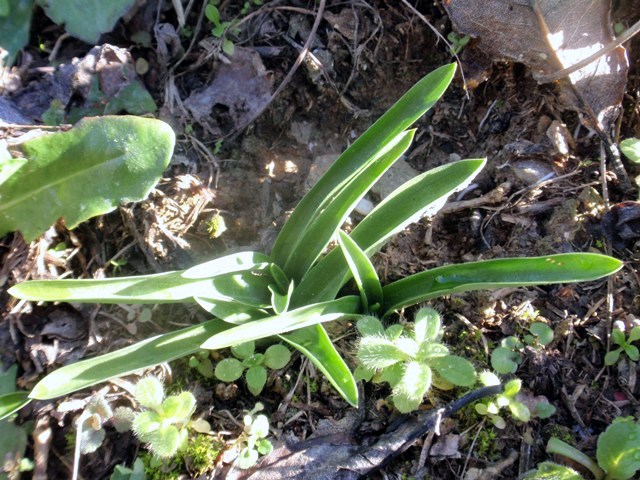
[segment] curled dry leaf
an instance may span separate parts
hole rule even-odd
[[[573,65],[599,50],[614,39],[609,16],[610,1],[606,0],[533,0],[444,0],[445,7],[455,27],[459,32],[478,38],[477,47],[495,60],[518,61],[528,66],[538,83],[545,83],[546,76]],[[579,99],[567,89],[562,100],[568,106],[584,111],[585,107],[591,109],[602,129],[607,132],[618,113],[625,89],[628,67],[625,48],[618,48],[570,75],[569,78]],[[533,6],[539,4],[539,16]]]

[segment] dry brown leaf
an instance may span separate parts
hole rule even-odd
[[[537,17],[530,0],[445,0],[444,5],[456,29],[460,32],[479,39],[477,46],[495,60],[504,60],[521,62],[530,68],[534,77],[541,83],[544,76],[573,65],[599,50],[614,39],[609,16],[610,1],[606,0],[538,0],[543,22]],[[607,132],[618,113],[626,85],[628,66],[625,48],[619,47],[613,51],[570,75],[569,78],[581,100],[593,111],[601,128]],[[585,111],[571,92],[565,92],[567,98],[563,99],[567,105]],[[549,33],[544,33],[545,23]]]

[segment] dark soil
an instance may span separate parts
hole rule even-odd
[[[69,231],[60,223],[41,240],[26,244],[18,233],[0,239],[0,350],[3,365],[19,364],[19,388],[29,389],[48,372],[79,359],[111,351],[156,334],[207,319],[196,306],[166,305],[152,307],[152,322],[140,322],[140,307],[66,304],[40,305],[19,303],[6,292],[15,283],[34,278],[91,278],[152,273],[184,268],[226,252],[249,248],[268,252],[280,227],[308,187],[307,177],[322,168],[319,160],[341,152],[419,78],[451,60],[446,46],[402,2],[327,2],[328,17],[320,25],[311,49],[325,66],[319,73],[303,64],[277,97],[266,106],[263,93],[250,98],[254,105],[239,110],[238,99],[212,92],[219,103],[205,114],[187,99],[204,89],[225,65],[219,54],[207,56],[206,42],[214,43],[207,20],[198,26],[199,5],[188,14],[186,24],[195,40],[183,33],[178,37],[184,51],[163,56],[156,47],[133,42],[132,35],[143,30],[153,35],[154,21],[178,26],[172,3],[149,0],[129,19],[100,41],[121,47],[150,64],[141,79],[160,107],[157,116],[174,126],[178,141],[173,162],[148,200],[127,206]],[[517,373],[528,396],[545,396],[558,410],[552,418],[523,424],[509,419],[505,430],[498,430],[468,407],[442,423],[439,436],[428,434],[370,478],[516,478],[547,457],[544,448],[550,435],[561,436],[594,457],[596,438],[616,416],[640,415],[636,364],[625,360],[606,368],[603,361],[613,320],[636,324],[640,315],[637,237],[622,239],[603,215],[618,203],[637,199],[637,191],[626,192],[612,173],[602,180],[598,139],[579,126],[579,116],[559,105],[557,85],[537,85],[523,64],[495,63],[488,72],[488,79],[472,91],[464,91],[459,76],[443,98],[417,125],[418,133],[405,161],[419,173],[457,159],[487,157],[489,162],[463,200],[478,198],[503,185],[507,194],[499,201],[451,211],[412,225],[374,258],[383,282],[436,266],[484,259],[592,251],[612,254],[625,261],[625,267],[609,280],[580,284],[459,294],[432,302],[445,319],[447,344],[483,369],[489,367],[488,352],[506,336],[523,333],[532,317],[554,328],[554,341],[542,350],[528,349]],[[354,412],[304,357],[296,355],[285,370],[271,374],[264,392],[256,399],[241,381],[231,386],[203,377],[181,361],[153,369],[173,390],[190,389],[198,399],[198,413],[216,430],[238,435],[243,412],[262,401],[278,441],[304,440],[328,424],[350,424]],[[233,72],[236,90],[272,91],[282,83],[294,63],[314,21],[315,2],[275,1],[251,9],[234,40],[237,51],[262,64],[263,70]],[[50,402],[35,402],[21,411],[16,422],[34,430],[26,457],[39,458],[33,478],[70,478],[74,449],[68,445],[77,412],[59,413],[60,403],[87,399],[101,388],[114,405],[131,403],[131,396],[119,381]],[[37,44],[51,50],[63,31],[38,12],[34,20],[32,41],[13,76],[16,87],[3,93],[36,125],[51,102],[32,103],[56,85],[45,82],[45,68],[52,64]],[[130,464],[144,450],[135,437],[109,428],[100,450],[82,457],[81,478],[109,478],[116,464]],[[397,418],[384,387],[366,384],[358,427],[359,438],[380,436]],[[640,135],[638,50],[640,39],[627,44],[631,68],[622,113],[614,140]],[[557,153],[545,132],[553,120],[563,121],[575,142],[568,156]],[[346,359],[354,361],[357,338],[352,324],[327,327]],[[452,28],[440,2],[418,2],[417,8],[445,36]],[[92,47],[71,38],[63,41],[54,64],[85,56]],[[465,393],[432,390],[423,409],[442,406]],[[188,462],[175,470],[187,478],[210,478],[214,468],[196,468]],[[212,235],[206,233],[211,216],[222,216],[228,230]],[[621,6],[613,16],[631,25],[640,12]],[[68,259],[54,257],[49,250],[63,241],[73,253]],[[221,2],[225,18],[240,14],[235,2]],[[20,127],[0,130],[5,137],[21,133]],[[624,164],[631,179],[638,173],[632,164]],[[628,228],[639,233],[632,214]],[[603,201],[603,181],[610,197]]]

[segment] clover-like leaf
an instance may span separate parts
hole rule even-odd
[[[529,326],[529,331],[538,339],[538,343],[544,346],[550,343],[553,339],[554,333],[553,329],[546,324],[541,322],[534,322]]]
[[[624,350],[630,360],[634,361],[638,361],[640,354],[637,347],[636,346],[628,344],[624,346]]]
[[[513,398],[520,392],[522,385],[522,381],[519,379],[514,379],[509,381],[504,385],[504,389],[503,393],[504,397]]]
[[[606,354],[604,358],[604,362],[606,366],[610,366],[613,365],[618,362],[622,349],[621,347],[610,351]]]
[[[509,402],[508,407],[514,417],[518,420],[524,422],[528,422],[531,417],[530,411],[527,406],[523,403],[518,401],[513,400]]]
[[[255,396],[259,395],[262,391],[266,383],[267,377],[267,373],[265,368],[261,365],[257,365],[252,367],[247,370],[245,375],[248,389]]]
[[[522,359],[520,354],[506,347],[498,347],[491,353],[491,365],[496,372],[503,374],[515,373]]]
[[[244,366],[238,359],[232,358],[227,358],[222,360],[217,364],[214,372],[216,377],[220,380],[224,382],[232,382],[240,378],[244,370]]]
[[[632,343],[636,341],[640,340],[640,326],[638,326],[633,328],[629,334],[628,338],[627,343]]]
[[[460,386],[472,386],[476,381],[476,371],[472,364],[467,360],[459,356],[453,355],[445,355],[447,356],[433,358],[430,363],[431,367],[436,370],[437,374],[452,384]]]
[[[264,365],[273,370],[278,370],[284,368],[289,362],[291,358],[291,353],[289,349],[283,345],[279,344],[275,344],[270,346],[264,353]]]
[[[258,452],[262,455],[269,455],[273,450],[273,444],[268,440],[263,438],[258,441],[255,446]]]
[[[597,458],[599,466],[607,472],[607,478],[622,480],[632,478],[640,468],[640,425],[631,417],[618,417],[613,422],[598,438],[597,447]]]
[[[634,138],[629,138],[619,142],[620,149],[627,158],[634,163],[640,163],[640,139]]]
[[[231,347],[231,351],[234,356],[242,360],[247,358],[254,354],[255,350],[255,341],[252,340],[247,342],[236,345]]]
[[[248,434],[254,436],[258,438],[266,438],[269,434],[269,422],[266,416],[261,414],[256,416],[253,420],[250,425],[245,428]]]
[[[361,336],[365,336],[382,335],[384,332],[384,328],[381,321],[377,317],[371,316],[364,316],[356,322],[356,327]]]
[[[237,458],[237,466],[241,469],[246,469],[250,468],[256,464],[259,458],[259,454],[257,450],[251,448],[245,447],[240,452]]]
[[[611,331],[611,342],[621,346],[626,344],[625,334],[622,330],[615,328]]]

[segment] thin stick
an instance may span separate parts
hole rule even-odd
[[[327,0],[320,0],[320,2],[314,23],[307,39],[303,47],[294,64],[276,90],[269,99],[252,117],[242,125],[224,137],[225,138],[233,138],[259,117],[274,100],[284,89],[289,83],[309,52],[312,43],[323,17],[326,1]]]

